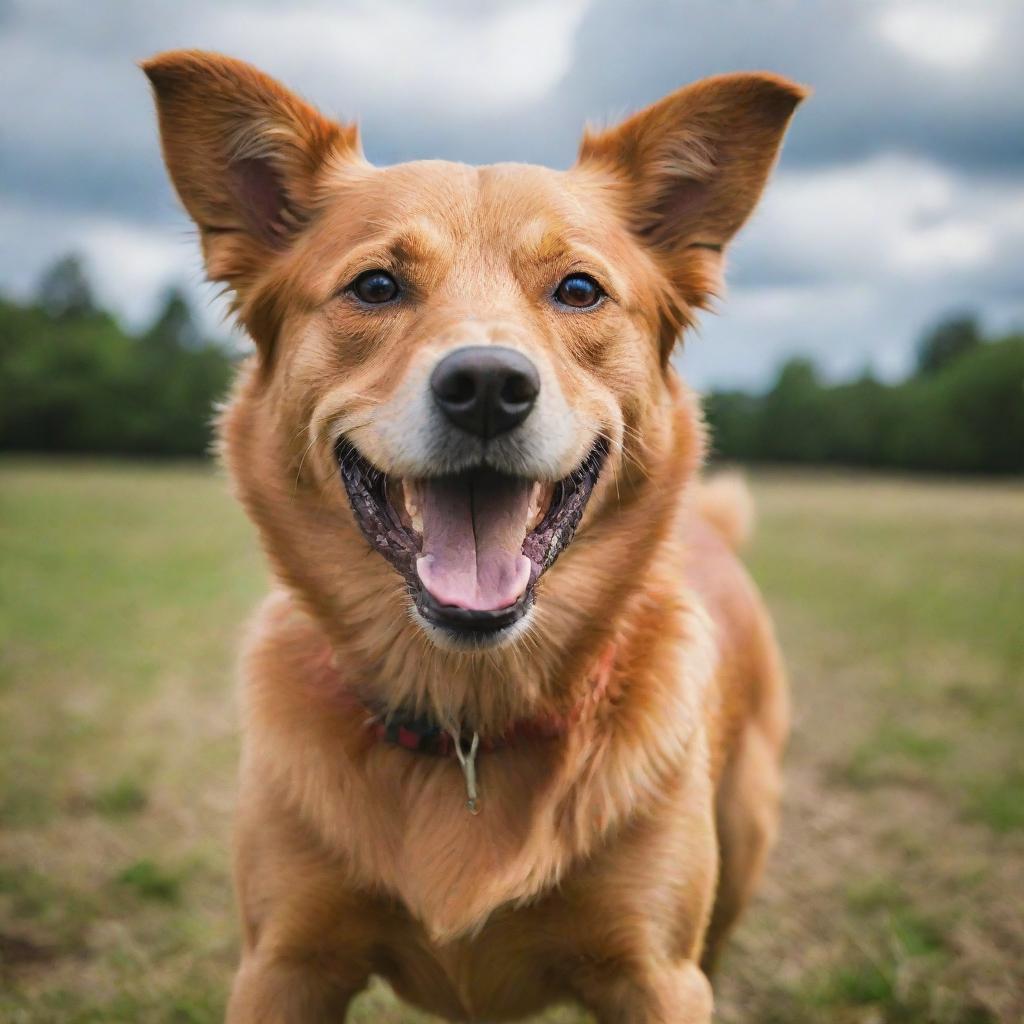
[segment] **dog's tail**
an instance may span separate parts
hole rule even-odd
[[[739,550],[748,542],[753,533],[755,522],[755,512],[753,499],[745,478],[741,472],[731,470],[719,472],[701,481],[696,492],[696,508],[699,514],[722,538],[734,550]]]

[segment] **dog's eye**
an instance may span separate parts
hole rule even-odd
[[[385,271],[377,270],[369,270],[359,275],[350,286],[350,290],[363,302],[370,304],[380,304],[387,303],[396,298],[399,292],[399,287],[394,277]]]
[[[561,304],[575,308],[586,308],[596,306],[604,296],[604,292],[594,278],[586,274],[576,273],[568,276],[559,284],[554,294],[555,299]]]

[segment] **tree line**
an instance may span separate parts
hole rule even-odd
[[[949,472],[1014,473],[1024,472],[1024,335],[1018,332],[999,337],[985,337],[975,316],[960,313],[943,319],[920,340],[914,372],[899,383],[885,384],[867,372],[857,380],[836,384],[824,384],[810,360],[794,358],[783,365],[771,389],[762,394],[723,390],[710,395],[705,404],[715,460],[744,462],[831,463],[851,466]]]
[[[46,270],[30,302],[0,298],[0,450],[140,455],[200,455],[210,450],[213,409],[227,391],[236,358],[221,345],[205,339],[182,291],[169,290],[153,323],[139,334],[128,333],[97,303],[81,260],[69,255]],[[938,471],[1011,473],[1024,471],[1024,333],[988,338],[973,315],[948,316],[921,339],[914,371],[906,380],[889,385],[868,374],[848,383],[826,384],[808,359],[789,360],[767,392],[716,391],[704,403],[711,430],[713,458],[720,461],[814,463]]]
[[[137,455],[183,456],[207,453],[212,439],[211,421],[215,404],[225,396],[234,359],[222,346],[204,338],[183,292],[169,289],[152,324],[138,335],[125,331],[111,314],[98,306],[80,260],[69,255],[44,272],[34,297],[28,304],[0,298],[0,450]]]

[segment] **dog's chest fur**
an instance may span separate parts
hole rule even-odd
[[[346,701],[310,702],[310,690],[328,695],[342,685],[329,661],[318,654],[325,644],[317,626],[281,594],[267,602],[258,631],[262,643],[248,657],[247,727],[251,740],[275,755],[261,759],[253,785],[271,789],[315,830],[355,884],[392,894],[422,928],[425,940],[440,949],[486,927],[497,909],[528,904],[557,885],[631,816],[644,815],[679,783],[679,762],[692,760],[693,746],[700,736],[704,696],[713,668],[710,632],[696,609],[677,623],[678,636],[690,635],[687,643],[667,641],[645,653],[654,675],[644,701],[617,701],[561,738],[483,753],[479,756],[480,814],[468,813],[464,777],[455,758],[427,756],[367,739],[363,722]],[[439,952],[437,962],[457,992],[464,983],[465,959]]]

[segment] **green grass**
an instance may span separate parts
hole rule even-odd
[[[914,729],[884,721],[877,729],[857,746],[845,766],[845,776],[854,786],[866,786],[902,780],[915,781],[927,781],[937,767],[950,759],[954,748],[953,742],[945,737],[925,735]]]
[[[148,859],[144,859],[135,862],[120,872],[116,877],[117,884],[131,890],[141,899],[170,903],[176,903],[180,901],[182,879],[178,873],[170,871]]]
[[[1001,833],[1024,829],[1024,770],[1015,766],[1006,777],[979,780],[974,783],[969,796],[969,810],[971,814],[994,830]]]
[[[870,1021],[972,1024],[1019,1021],[1024,1013],[1024,779],[1019,768],[1024,705],[1024,489],[1020,484],[768,473],[753,477],[762,522],[748,561],[772,608],[793,681],[795,717],[783,834],[758,899],[736,935],[716,986],[720,1020],[730,1024],[866,1024]],[[0,1020],[14,1024],[201,1023],[220,1021],[238,946],[226,856],[237,752],[232,666],[242,624],[267,584],[253,535],[218,474],[206,466],[0,461]],[[354,1009],[355,1024],[406,1024],[424,1020],[375,984]],[[578,1013],[556,1009],[544,1024],[578,1024]]]
[[[237,952],[226,857],[237,743],[231,680],[239,631],[267,578],[251,532],[215,471],[192,464],[158,466],[15,461],[0,464],[0,860],[0,933],[50,951],[45,961],[13,965],[0,982],[0,1021],[216,1021],[222,1015],[225,986]]]
[[[121,817],[139,813],[145,809],[148,801],[146,792],[140,783],[129,777],[123,777],[100,789],[93,798],[93,804],[98,812],[110,817]]]

